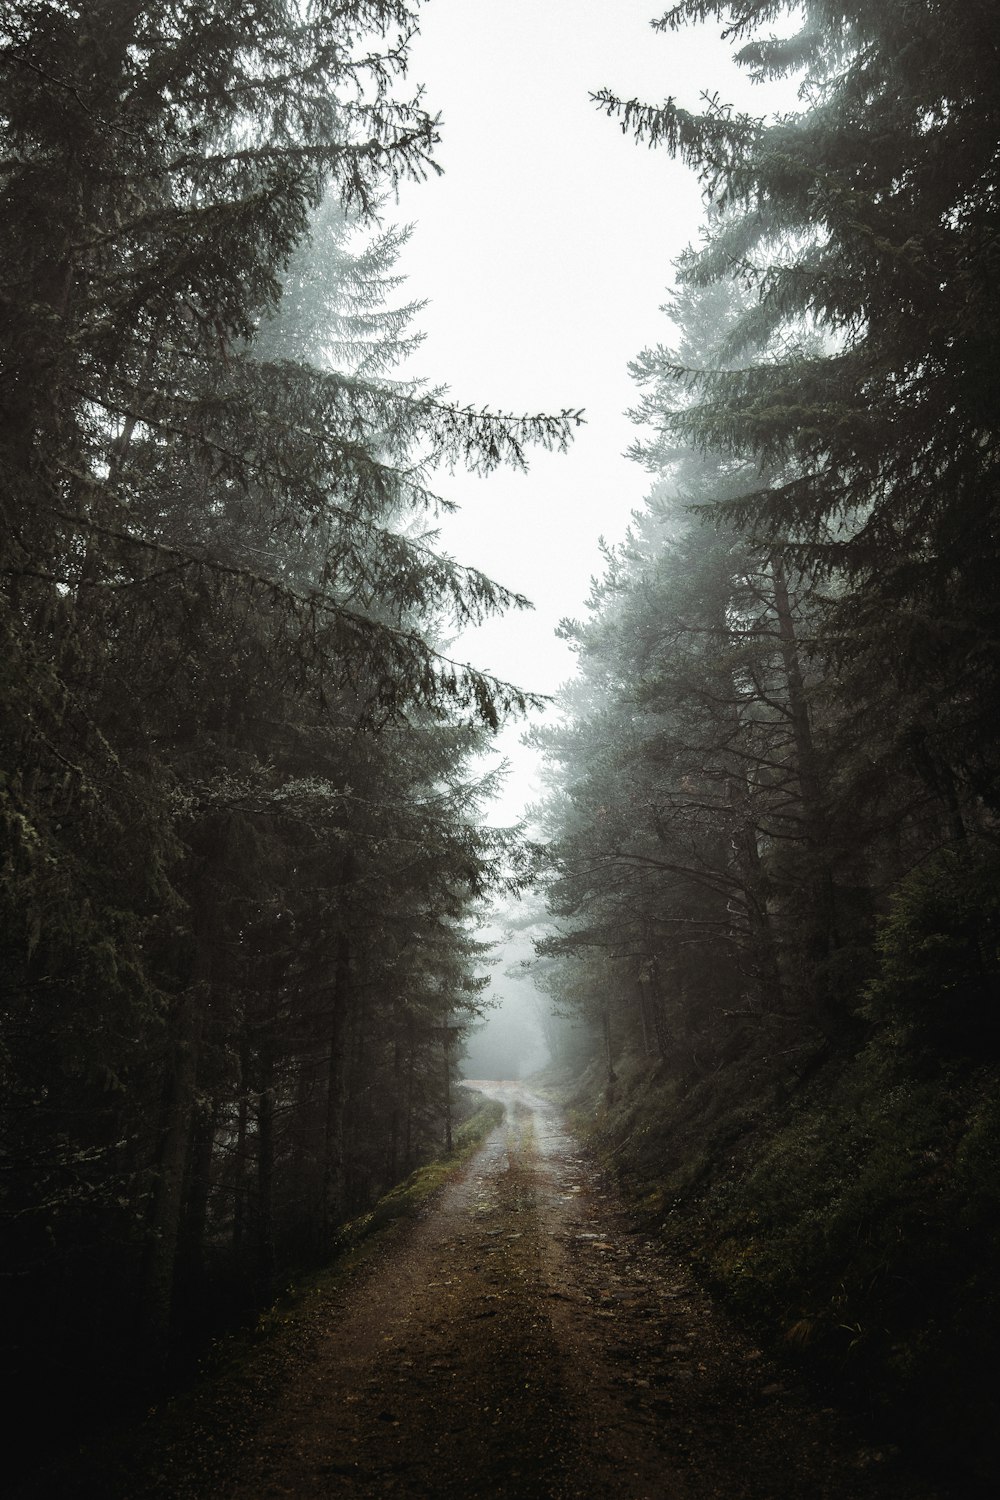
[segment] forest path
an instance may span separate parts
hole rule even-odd
[[[628,1211],[569,1136],[556,1109],[520,1083],[470,1084],[506,1105],[506,1120],[413,1232],[330,1306],[326,1332],[279,1394],[230,1483],[212,1487],[219,1500],[266,1500],[270,1497],[438,1497],[442,1500],[561,1500],[565,1497],[623,1497],[627,1500],[862,1500],[928,1500],[930,1491],[893,1473],[894,1464],[852,1440],[832,1412],[819,1409],[775,1371],[629,1221]]]

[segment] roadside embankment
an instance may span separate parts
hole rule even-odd
[[[454,1150],[417,1169],[369,1211],[341,1227],[328,1266],[297,1279],[250,1327],[214,1341],[202,1358],[196,1378],[149,1409],[144,1420],[98,1433],[91,1441],[53,1460],[51,1451],[58,1446],[58,1414],[53,1415],[56,1431],[45,1462],[16,1491],[15,1500],[86,1500],[98,1493],[105,1500],[202,1499],[215,1495],[272,1406],[275,1393],[287,1385],[328,1335],[331,1307],[392,1254],[452,1180],[461,1175],[482,1144],[504,1119],[503,1104],[474,1095],[468,1105],[471,1112],[456,1131]]]
[[[597,1065],[575,1076],[552,1072],[537,1081],[565,1106],[576,1127],[634,1205],[641,1223],[683,1260],[768,1351],[810,1378],[881,1433],[915,1452],[940,1475],[959,1475],[963,1494],[993,1493],[1000,1464],[1000,1416],[991,1362],[1000,1334],[1000,1299],[995,1272],[1000,1250],[1000,1077],[995,1063],[939,1065],[924,1073],[878,1040],[852,1052],[820,1051],[802,1065],[798,1079],[768,1071],[758,1058],[711,1075],[686,1077],[629,1054],[616,1058],[613,1084]]]

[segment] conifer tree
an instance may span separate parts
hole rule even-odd
[[[443,465],[524,465],[529,444],[565,445],[576,414],[519,418],[475,410],[392,372],[412,342],[410,306],[392,306],[398,232],[374,229],[381,202],[397,180],[431,172],[436,123],[403,86],[415,8],[401,0],[164,6],[107,1],[85,7],[38,3],[5,18],[2,42],[3,456],[0,615],[5,700],[0,791],[5,1220],[19,1299],[5,1325],[26,1371],[46,1355],[45,1318],[57,1329],[65,1379],[93,1355],[88,1318],[102,1323],[106,1375],[122,1352],[154,1366],[205,1308],[266,1295],[294,1257],[328,1254],[335,1222],[382,1185],[345,1110],[361,1097],[392,1103],[384,1056],[394,1006],[413,1003],[411,1096],[428,1095],[405,1159],[428,1147],[441,1117],[440,1058],[417,1035],[424,994],[400,978],[407,946],[430,947],[427,986],[461,1012],[478,960],[461,925],[467,907],[518,862],[510,839],[477,832],[465,760],[483,734],[530,697],[442,653],[443,632],[526,601],[435,551],[436,477]],[[394,968],[385,1006],[373,999]]]
[[[964,796],[997,800],[993,726],[997,717],[996,663],[984,644],[996,638],[996,425],[996,277],[992,275],[997,215],[996,57],[1000,34],[996,7],[984,0],[960,8],[933,0],[841,7],[825,3],[724,5],[685,0],[653,24],[663,33],[708,16],[721,20],[750,76],[800,78],[801,109],[768,123],[715,102],[695,115],[671,98],[663,107],[619,100],[606,90],[594,97],[640,141],[665,147],[698,169],[710,201],[729,210],[683,273],[697,285],[736,275],[751,290],[751,306],[728,338],[728,367],[661,367],[696,398],[676,401],[670,423],[687,440],[759,461],[769,476],[729,506],[729,515],[817,577],[836,581],[825,629],[859,691],[874,681],[894,683],[897,724],[893,760],[917,767],[952,808],[957,830]],[[766,30],[781,15],[792,16],[793,35],[776,38]]]

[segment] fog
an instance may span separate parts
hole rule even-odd
[[[464,1078],[507,1079],[526,1078],[549,1063],[550,1057],[540,1019],[550,1009],[547,998],[539,994],[522,964],[533,956],[531,937],[524,933],[509,933],[498,929],[495,933],[497,961],[490,997],[491,1009],[469,1035],[466,1055],[461,1064],[461,1073]]]
[[[637,396],[627,365],[644,346],[671,335],[660,308],[673,281],[673,258],[698,235],[704,209],[696,174],[664,151],[643,149],[595,108],[589,94],[605,85],[656,104],[672,93],[693,110],[707,85],[741,108],[790,107],[795,92],[783,83],[754,87],[736,67],[716,25],[692,27],[665,37],[649,30],[656,6],[640,0],[510,0],[493,8],[456,0],[436,0],[426,9],[413,53],[412,76],[427,85],[430,106],[444,115],[443,140],[436,156],[444,176],[401,187],[399,217],[417,224],[400,262],[411,295],[430,300],[420,322],[427,339],[413,355],[411,373],[450,386],[457,400],[513,411],[549,411],[582,406],[587,416],[567,455],[532,451],[530,471],[456,476],[442,486],[461,509],[441,521],[442,543],[449,552],[531,598],[535,608],[467,629],[449,652],[540,694],[552,694],[576,670],[572,651],[555,633],[561,617],[580,613],[593,574],[603,571],[598,537],[619,541],[650,483],[642,467],[623,456],[637,434],[627,415]],[[488,821],[514,823],[540,794],[537,753],[520,742],[521,724],[511,723],[502,730],[497,746],[513,767]]]

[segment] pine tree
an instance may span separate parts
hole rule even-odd
[[[435,551],[436,475],[443,465],[524,465],[529,444],[565,445],[576,414],[520,418],[471,409],[391,372],[412,339],[408,306],[391,307],[399,233],[372,229],[394,182],[433,170],[434,120],[401,90],[414,7],[385,0],[334,6],[105,4],[24,7],[3,31],[3,466],[0,615],[5,697],[0,795],[5,1197],[10,1262],[21,1294],[6,1326],[26,1370],[45,1362],[45,1318],[57,1327],[65,1380],[86,1360],[96,1400],[124,1350],[137,1370],[160,1362],[199,1306],[233,1306],[239,1285],[265,1296],[293,1256],[328,1254],[336,1220],[378,1186],[345,1108],[385,1082],[385,1033],[404,988],[397,974],[384,1007],[371,998],[409,942],[434,948],[427,984],[461,1011],[477,959],[460,924],[468,906],[518,862],[510,840],[477,833],[464,761],[479,739],[530,697],[442,653],[444,632],[526,601]],[[408,1156],[426,1148],[442,1109],[439,1056],[413,1046],[412,1096],[428,1095]],[[104,1372],[95,1369],[88,1317],[103,1321]]]
[[[995,343],[998,307],[992,268],[997,225],[996,56],[1000,38],[996,8],[983,0],[957,10],[936,0],[843,8],[824,3],[730,7],[693,1],[672,7],[655,26],[664,32],[711,15],[723,20],[751,76],[801,78],[802,110],[767,123],[713,104],[696,116],[673,101],[655,108],[600,92],[596,99],[641,141],[664,146],[698,168],[711,202],[729,210],[683,273],[695,285],[737,275],[752,292],[751,307],[727,340],[727,368],[662,368],[696,396],[676,403],[671,427],[689,441],[758,460],[768,475],[729,507],[731,517],[837,588],[825,628],[857,685],[887,679],[895,684],[899,726],[894,757],[921,764],[933,787],[958,778],[957,797],[997,798],[992,728],[997,712],[995,592],[997,504]],[[764,32],[784,12],[796,18],[796,34],[781,40]]]

